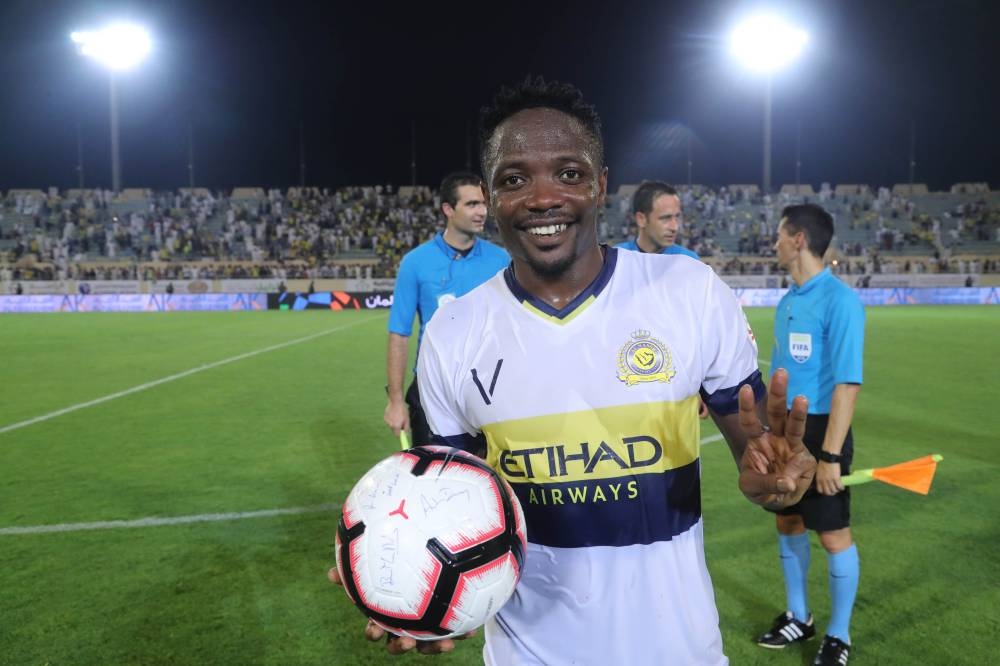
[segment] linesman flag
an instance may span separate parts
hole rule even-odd
[[[937,464],[944,457],[938,454],[934,454],[913,460],[886,467],[858,470],[841,479],[845,486],[861,484],[876,480],[924,495],[928,494],[936,470]]]

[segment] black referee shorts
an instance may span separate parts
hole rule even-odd
[[[772,512],[781,515],[801,515],[807,529],[820,532],[833,531],[850,526],[850,487],[833,496],[822,495],[816,491],[815,480],[798,503],[784,509]],[[829,414],[809,414],[806,423],[806,430],[803,441],[808,450],[818,459],[818,455],[821,450],[829,419]],[[842,476],[849,474],[853,455],[853,433],[849,427],[841,453],[842,459],[840,463]]]
[[[433,444],[430,428],[420,401],[419,391],[416,379],[414,379],[407,391],[405,395],[405,400],[408,406],[409,410],[411,437],[411,446],[421,446]]]

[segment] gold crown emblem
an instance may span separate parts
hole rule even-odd
[[[649,330],[639,329],[631,333],[630,338],[619,350],[617,361],[618,370],[617,378],[629,387],[638,383],[657,382],[669,383],[676,374],[669,350],[663,342],[653,337]]]

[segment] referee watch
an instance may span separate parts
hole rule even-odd
[[[817,457],[821,461],[829,463],[840,463],[842,459],[842,455],[832,453],[821,449]]]

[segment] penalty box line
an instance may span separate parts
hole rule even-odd
[[[1,434],[39,423],[83,409],[91,407],[152,388],[205,371],[273,351],[282,349],[341,331],[366,322],[377,319],[373,317],[353,322],[352,323],[293,340],[281,343],[200,366],[88,401],[80,403],[23,421],[0,427]]]

